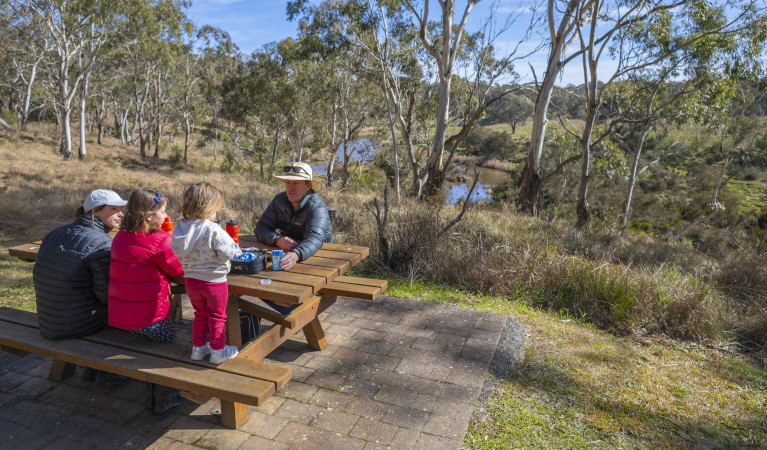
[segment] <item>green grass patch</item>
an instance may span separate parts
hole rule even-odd
[[[739,212],[745,215],[759,215],[767,206],[767,186],[762,182],[757,180],[751,181],[739,180],[731,179],[725,188],[734,194],[742,200]]]
[[[6,248],[0,248],[0,291],[0,306],[2,306],[29,311],[36,311],[35,297],[32,279],[32,263],[19,260],[8,255]]]
[[[719,448],[758,447],[767,441],[767,372],[739,355],[726,354],[703,347],[650,336],[621,338],[581,322],[566,312],[530,306],[543,293],[520,291],[512,298],[476,294],[421,280],[391,280],[386,295],[450,304],[506,314],[529,326],[524,358],[505,377],[500,379],[492,396],[482,407],[479,420],[473,420],[462,444],[467,448],[495,449],[505,448],[684,448],[697,446]]]

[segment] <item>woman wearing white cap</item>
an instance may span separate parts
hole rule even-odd
[[[257,223],[255,233],[257,238],[265,244],[278,247],[286,252],[279,265],[283,270],[287,270],[297,263],[310,257],[321,248],[324,242],[333,242],[332,229],[326,205],[317,193],[322,187],[322,182],[313,178],[311,166],[301,162],[295,162],[283,168],[283,174],[273,176],[285,185],[285,191],[275,196]]]
[[[123,217],[122,207],[128,203],[112,190],[99,189],[91,192],[77,212],[74,223],[56,228],[45,236],[40,247],[33,270],[33,275],[40,333],[45,337],[53,339],[63,339],[83,336],[94,332],[107,325],[107,308],[110,255],[112,239],[108,234],[113,228],[119,227]]]

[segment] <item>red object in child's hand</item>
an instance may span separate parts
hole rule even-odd
[[[165,220],[164,221],[161,226],[162,230],[167,232],[172,235],[173,234],[174,224],[170,216],[166,216]]]
[[[237,221],[231,219],[226,222],[226,232],[231,236],[235,243],[239,244],[239,236],[238,238],[239,230],[239,226]]]

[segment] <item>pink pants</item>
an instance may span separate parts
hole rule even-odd
[[[226,282],[218,283],[211,283],[191,278],[185,278],[185,285],[187,294],[195,311],[193,323],[193,346],[205,346],[207,332],[212,350],[220,350],[225,346],[226,338],[226,309],[228,297],[228,286]]]

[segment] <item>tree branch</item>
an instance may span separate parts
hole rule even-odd
[[[478,181],[479,173],[477,167],[474,168],[475,174],[474,180],[465,200],[461,211],[457,217],[455,218],[447,225],[437,234],[437,238],[438,238],[460,221],[465,213],[472,194],[475,188]]]

